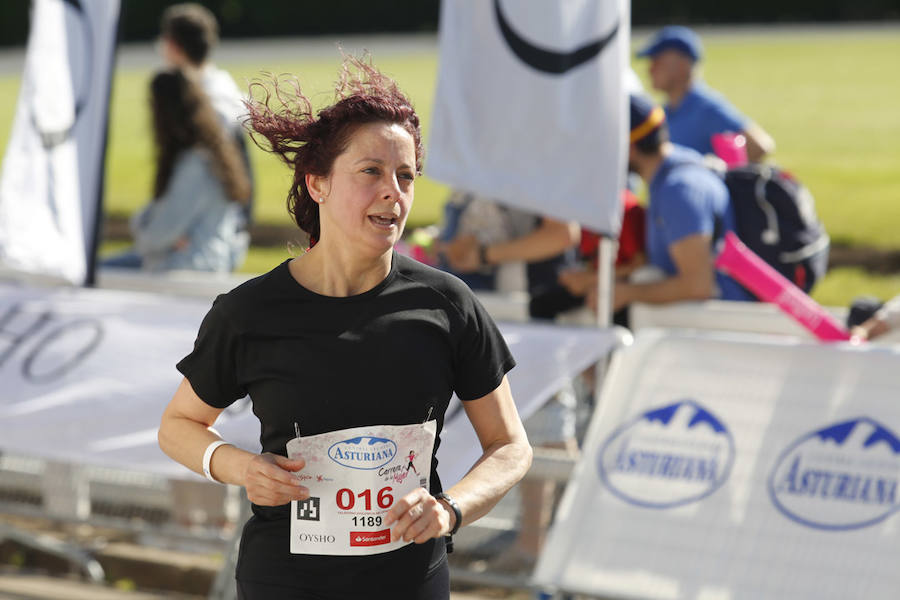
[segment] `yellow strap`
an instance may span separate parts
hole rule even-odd
[[[660,125],[665,119],[665,115],[664,111],[660,106],[656,106],[644,122],[630,132],[630,143],[634,143],[643,138]]]

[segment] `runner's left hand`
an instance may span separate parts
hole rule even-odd
[[[393,525],[391,540],[395,541],[401,539],[421,544],[431,539],[445,535],[451,530],[454,516],[442,503],[437,500],[424,488],[418,488],[397,501],[388,512],[385,523],[388,527]]]

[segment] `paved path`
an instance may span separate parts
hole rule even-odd
[[[367,48],[376,57],[400,54],[437,52],[437,34],[431,33],[365,35],[333,35],[310,37],[245,39],[225,39],[216,51],[215,58],[218,63],[228,66],[269,61],[273,57],[290,57],[299,59],[320,58],[335,58],[339,42],[347,53],[355,53]],[[809,36],[857,36],[861,34],[896,35],[900,32],[900,21],[880,23],[844,23],[822,24],[724,25],[702,26],[695,28],[705,41],[739,40],[754,37],[789,37],[793,39]],[[118,69],[139,69],[160,65],[152,42],[131,42],[120,45],[116,63]],[[0,48],[0,77],[21,74],[24,61],[24,47]],[[656,29],[640,27],[632,30],[633,43],[639,44]]]
[[[201,597],[172,594],[174,593],[158,594],[123,591],[101,586],[93,585],[76,580],[33,575],[0,574],[0,600],[78,600],[205,600]],[[487,596],[481,596],[471,593],[453,592],[450,600],[489,600]],[[491,595],[490,600],[497,598]]]
[[[420,34],[380,35],[335,35],[316,37],[273,38],[224,40],[215,52],[214,58],[217,63],[231,67],[239,65],[269,62],[272,58],[309,59],[334,59],[338,54],[338,45],[347,53],[358,53],[366,49],[376,56],[405,55],[419,53],[437,54],[437,37],[435,33]],[[145,69],[162,65],[152,42],[134,42],[119,45],[116,61],[116,70]],[[24,47],[0,48],[0,77],[21,75],[24,63]]]

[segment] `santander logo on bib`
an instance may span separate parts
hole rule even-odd
[[[328,455],[334,462],[353,469],[368,470],[376,469],[390,462],[395,456],[397,452],[397,446],[395,442],[389,439],[370,436],[362,436],[333,443],[328,450]]]
[[[370,532],[362,531],[350,531],[350,547],[359,547],[383,545],[391,543],[391,532],[389,528],[381,531]]]

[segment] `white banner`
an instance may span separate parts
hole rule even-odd
[[[157,429],[162,412],[182,378],[174,364],[192,349],[198,326],[210,306],[210,300],[180,299],[160,294],[88,289],[43,289],[0,285],[0,450],[84,464],[130,468],[176,477],[191,477],[191,472],[167,458],[157,447]],[[617,343],[614,331],[525,324],[500,324],[502,332],[519,364],[510,374],[510,383],[520,412],[526,418],[562,386],[563,382],[609,353]],[[447,413],[438,456],[442,481],[453,483],[466,472],[480,454],[477,438],[456,398]],[[248,450],[259,451],[259,424],[246,398],[223,412],[215,426],[224,438]]]
[[[547,216],[576,221],[600,233],[618,236],[621,225],[621,196],[626,170],[627,126],[627,100],[623,82],[629,59],[630,25],[629,3],[624,0],[459,0],[442,2],[440,22],[440,65],[426,171],[431,177],[454,186]]]
[[[61,278],[75,284],[83,284],[88,276],[96,233],[105,153],[110,82],[119,11],[119,0],[34,0],[23,80],[14,121],[0,176],[0,265],[6,269]]]
[[[900,380],[897,376],[900,349],[813,344],[780,338],[734,334],[667,334],[646,330],[615,359],[584,444],[584,450],[558,512],[558,518],[540,558],[535,579],[568,591],[615,598],[716,600],[894,598],[900,588],[900,518]]]

